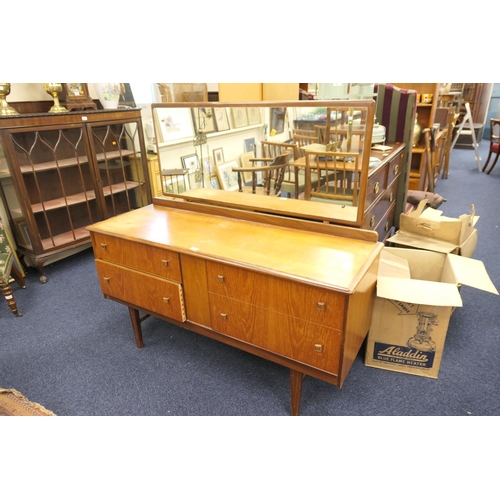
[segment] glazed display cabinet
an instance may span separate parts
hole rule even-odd
[[[38,268],[41,283],[48,281],[43,269],[48,260],[52,261],[90,246],[90,236],[86,227],[94,223],[150,204],[152,201],[140,109],[125,109],[58,113],[30,113],[0,118],[0,141],[9,172],[9,179],[2,178],[2,196],[16,240],[17,248],[27,263]]]

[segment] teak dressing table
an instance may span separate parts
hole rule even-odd
[[[105,297],[128,306],[137,346],[143,348],[141,323],[150,315],[288,367],[291,375],[291,413],[298,416],[303,376],[309,375],[341,387],[368,332],[373,304],[379,255],[382,247],[375,232],[215,204],[201,195],[198,200],[155,198],[153,204],[89,226],[101,289]],[[301,200],[287,200],[286,205]]]

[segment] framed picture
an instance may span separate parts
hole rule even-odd
[[[286,108],[282,107],[276,108],[270,108],[270,125],[271,133],[274,129],[276,134],[283,133],[284,131],[285,116]],[[272,133],[269,135],[273,135]]]
[[[242,107],[235,107],[231,108],[234,127],[237,128],[248,126],[248,120],[246,112],[246,108]]]
[[[189,173],[190,174],[200,170],[200,165],[198,157],[196,153],[195,153],[193,154],[192,154],[181,157],[181,161],[183,166],[183,168],[188,169]]]
[[[24,218],[18,218],[14,220],[15,225],[13,229],[14,229],[16,239],[19,244],[27,248],[32,248],[31,241],[27,230],[27,226]]]
[[[256,149],[256,147],[255,138],[249,138],[245,139],[245,152],[250,152],[254,153]]]
[[[162,190],[163,194],[169,194],[176,193],[180,194],[190,189],[189,180],[187,176],[182,176],[174,175],[172,176],[162,176]]]
[[[190,189],[193,189],[203,187],[203,178],[201,169],[195,171],[191,173],[189,173],[189,181]]]
[[[230,130],[230,127],[226,108],[214,108],[214,118],[216,129],[219,132]]]
[[[157,115],[156,117],[159,124],[159,132],[160,137],[158,138],[160,143],[166,143],[173,142],[190,137],[191,139],[193,136],[193,130],[192,119],[189,108],[156,108],[155,111]]]
[[[210,176],[209,179],[209,186],[213,189],[221,189],[219,180],[218,176],[214,174],[215,175]]]
[[[135,107],[136,105],[132,91],[130,83],[120,83],[120,88],[119,107]]]
[[[232,191],[236,191],[239,189],[238,180],[238,176],[237,172],[233,172],[233,168],[238,166],[237,162],[234,160],[228,162],[216,165],[216,170],[220,185],[224,190]]]
[[[211,157],[203,157],[201,161],[202,168],[204,173],[207,177],[209,177],[214,174],[213,173],[213,161]]]
[[[216,166],[223,163],[224,163],[224,157],[223,148],[218,148],[213,150],[213,155],[215,167]]]
[[[213,108],[192,108],[192,117],[195,130],[196,133],[200,132],[207,133],[216,132],[214,117]]]
[[[247,152],[240,155],[240,162],[242,167],[252,167],[252,162],[250,162],[250,158],[254,158],[255,156],[253,152]],[[250,172],[243,172],[243,176],[245,184],[251,182],[252,180],[252,173]]]
[[[254,107],[250,108],[247,108],[248,123],[249,125],[253,125],[258,124],[262,122],[261,117],[261,111],[259,107]]]

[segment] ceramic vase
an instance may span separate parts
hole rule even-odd
[[[116,109],[118,106],[120,95],[120,83],[94,83],[94,88],[97,94],[99,100],[104,109]]]

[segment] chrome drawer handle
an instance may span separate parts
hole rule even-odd
[[[217,280],[222,283],[224,282],[224,276],[222,275],[217,275]]]
[[[326,304],[323,302],[317,302],[317,307],[318,309],[323,311],[326,310]]]
[[[162,259],[161,262],[163,266],[168,267],[169,265],[169,261],[164,259]]]

